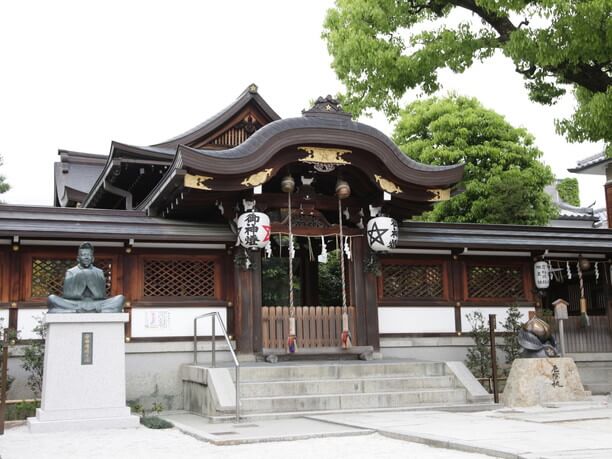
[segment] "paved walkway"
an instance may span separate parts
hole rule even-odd
[[[501,409],[493,411],[462,413],[430,410],[420,411],[327,414],[291,419],[255,421],[237,424],[230,423],[216,424],[207,423],[203,418],[188,414],[181,414],[165,416],[184,432],[196,437],[218,444],[233,444],[353,435],[363,435],[376,432],[384,436],[437,447],[504,458],[544,459],[561,458],[612,458],[612,407],[608,407],[608,399],[600,398],[595,402],[560,404],[555,406],[518,409]]]

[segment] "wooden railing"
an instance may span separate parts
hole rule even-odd
[[[612,352],[612,328],[608,316],[593,316],[589,316],[590,322],[590,326],[585,329],[580,326],[580,316],[571,316],[564,322],[565,349],[567,353]],[[553,328],[558,347],[560,349],[559,334],[557,327],[556,320],[551,318],[546,320],[553,326]]]
[[[337,347],[341,346],[342,318],[342,306],[295,306],[297,344],[299,349],[310,348]],[[286,348],[289,328],[289,306],[271,306],[262,308],[262,330],[263,348],[280,349]],[[356,341],[355,307],[348,307],[349,324],[353,345]]]

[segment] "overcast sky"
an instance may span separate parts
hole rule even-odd
[[[325,44],[320,37],[325,13],[334,3],[328,0],[192,1],[22,1],[0,2],[0,154],[5,160],[0,170],[13,188],[0,197],[7,203],[51,205],[53,201],[53,163],[58,160],[58,148],[107,155],[112,140],[138,145],[155,144],[195,126],[232,102],[250,83],[256,83],[262,96],[282,118],[296,116],[316,97],[343,90],[332,69]],[[530,103],[520,77],[512,72],[512,65],[500,56],[461,75],[443,73],[444,90],[478,97],[484,105],[504,115],[511,124],[526,127],[535,137],[547,163],[559,178],[571,176],[565,169],[575,166],[577,160],[602,151],[599,144],[569,144],[554,132],[553,120],[571,113],[574,102],[570,95],[553,108]],[[596,200],[604,206],[603,177],[579,176],[583,206]],[[392,127],[381,115],[362,120],[391,135]],[[418,95],[411,92],[406,101]]]

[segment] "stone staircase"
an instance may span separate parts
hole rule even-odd
[[[489,402],[490,398],[483,390],[475,395],[464,384],[465,375],[457,376],[457,372],[444,362],[386,361],[356,362],[293,362],[273,364],[254,364],[241,367],[240,376],[241,414],[246,415],[276,414],[281,415],[321,412],[393,409],[434,405],[443,406],[465,405],[471,402]],[[233,369],[223,368],[213,369],[188,365],[183,368],[184,405],[186,410],[211,417],[231,414],[235,408]]]

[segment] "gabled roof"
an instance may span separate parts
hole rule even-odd
[[[136,146],[114,141],[111,144],[110,152],[105,165],[83,202],[83,207],[89,207],[99,194],[107,192],[104,188],[104,182],[113,169],[117,170],[117,166],[123,161],[139,162],[143,164],[158,164],[165,165],[170,164],[176,153],[178,147],[182,145],[188,145],[201,139],[209,137],[231,120],[249,107],[261,113],[266,122],[278,120],[279,116],[265,101],[259,94],[256,84],[250,84],[233,103],[212,117],[190,130],[173,138],[160,143],[148,146]]]
[[[576,167],[568,169],[569,172],[576,173],[581,173],[599,175],[605,175],[606,171],[606,165],[612,162],[612,158],[608,157],[605,150],[603,151],[599,153],[578,161]]]
[[[206,137],[242,111],[246,107],[251,104],[257,108],[271,121],[279,120],[280,116],[275,112],[259,94],[256,84],[251,84],[246,88],[234,102],[204,122],[185,132],[166,141],[153,145],[153,147],[169,148],[181,145],[187,145],[202,138]]]
[[[83,202],[87,194],[91,189],[102,171],[107,160],[107,156],[63,150],[59,150],[60,161],[54,164],[54,181],[55,187],[54,205],[64,207],[71,207]]]
[[[557,189],[557,185],[560,180],[555,181],[555,183],[545,186],[544,190],[551,198],[553,203],[557,208],[559,213],[558,217],[549,221],[549,226],[563,226],[569,224],[574,226],[580,222],[584,222],[584,227],[600,227],[602,223],[607,219],[605,208],[593,208],[593,204],[587,207],[574,206],[562,200]]]

